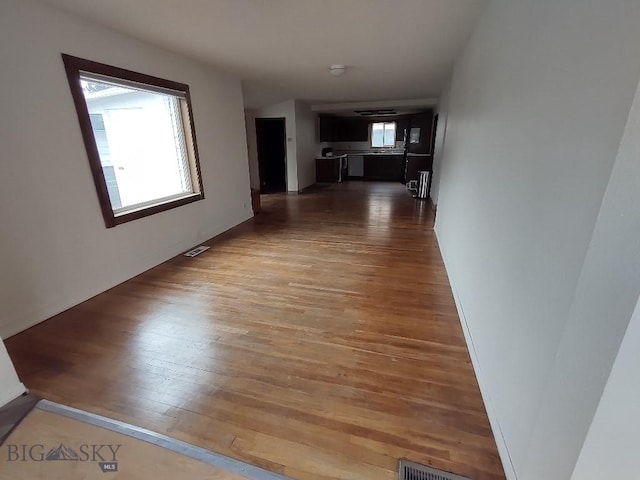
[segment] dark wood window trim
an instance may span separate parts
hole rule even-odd
[[[81,131],[83,138],[104,221],[107,228],[151,215],[204,199],[204,193],[201,174],[191,100],[188,85],[72,56],[61,54],[64,64],[71,92],[77,113]],[[96,141],[94,135],[87,106],[82,89],[80,77],[82,73],[95,74],[136,83],[142,86],[158,87],[184,93],[187,108],[183,112],[183,121],[189,154],[193,185],[197,191],[180,198],[145,207],[118,215],[114,214],[109,196]]]

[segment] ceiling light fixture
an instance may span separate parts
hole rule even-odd
[[[344,74],[347,68],[343,65],[337,64],[335,65],[331,65],[329,68],[330,73],[334,76],[338,77]]]

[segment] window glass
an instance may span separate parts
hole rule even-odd
[[[91,119],[93,131],[113,210],[116,215],[137,206],[158,200],[193,192],[184,140],[178,97],[105,83],[81,76],[83,92]]]
[[[371,129],[371,146],[380,148],[385,147],[394,147],[395,145],[396,126],[395,122],[380,122],[376,123],[373,123]]]

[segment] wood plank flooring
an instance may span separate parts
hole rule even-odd
[[[213,248],[192,259],[180,256],[8,340],[6,345],[22,380],[35,395],[162,433],[297,479],[395,479],[398,458],[404,457],[479,480],[505,479],[471,364],[432,226],[433,213],[426,203],[412,199],[400,183],[349,182],[316,189],[301,195],[263,195],[263,213],[207,243]]]
[[[82,480],[106,478],[148,480],[200,479],[205,480],[251,480],[256,477],[242,475],[230,470],[223,465],[203,462],[201,457],[197,459],[144,440],[109,429],[96,426],[82,419],[72,418],[35,407],[7,439],[7,445],[14,445],[12,458],[7,454],[0,455],[0,480],[26,479],[31,480]],[[50,451],[62,445],[66,447],[65,454],[71,458],[75,454],[80,460],[34,461],[30,458],[48,458]],[[103,471],[100,462],[115,462],[115,471]],[[99,456],[94,453],[93,445],[103,446],[97,452]],[[28,445],[28,450],[22,452],[21,445]]]

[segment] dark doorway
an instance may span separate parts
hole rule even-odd
[[[257,147],[261,193],[269,193],[282,192],[286,191],[286,139],[285,118],[279,118],[271,119],[255,118],[256,127]]]

